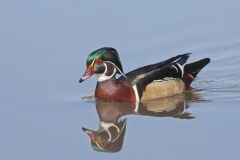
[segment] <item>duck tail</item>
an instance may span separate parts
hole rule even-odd
[[[210,62],[210,58],[205,58],[203,59],[202,59],[198,61],[191,63],[185,65],[184,70],[184,75],[182,79],[184,81],[186,88],[190,88],[190,86],[192,82],[195,78],[197,75],[201,70],[203,68]]]

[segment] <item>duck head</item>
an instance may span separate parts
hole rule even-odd
[[[88,55],[86,65],[87,65],[87,69],[82,77],[79,81],[79,83],[80,83],[92,76],[94,74],[96,75],[97,79],[99,82],[107,80],[111,78],[115,77],[116,74],[123,74],[123,71],[120,59],[117,52],[114,48],[106,47],[104,47],[92,52]]]

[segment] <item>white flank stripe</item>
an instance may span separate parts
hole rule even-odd
[[[137,91],[137,86],[135,85],[134,84],[133,89],[135,94],[136,100],[136,102],[139,102],[140,99],[139,98],[138,89]]]
[[[135,95],[136,98],[135,107],[134,111],[137,112],[138,112],[139,106],[139,101],[140,101],[138,92],[136,84],[135,86],[134,84],[133,88]]]
[[[139,108],[139,102],[135,102],[135,107],[134,112],[137,113]]]

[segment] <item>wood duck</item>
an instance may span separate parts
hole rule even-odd
[[[205,58],[198,61],[192,63],[186,64],[186,62],[189,57],[190,53],[183,54],[179,55],[158,63],[141,67],[125,74],[124,74],[119,56],[116,49],[108,47],[104,47],[90,53],[87,58],[87,69],[85,73],[79,81],[80,83],[87,79],[94,74],[96,75],[97,79],[97,83],[96,87],[95,94],[96,99],[107,101],[128,102],[142,102],[168,96],[174,95],[180,93],[184,90],[190,88],[190,85],[202,68],[210,62],[210,58]],[[118,73],[121,77],[115,77]]]

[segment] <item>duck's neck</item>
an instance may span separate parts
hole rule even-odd
[[[104,82],[111,79],[116,79],[116,68],[115,68],[110,72],[106,69],[104,73],[100,74],[96,74],[97,80],[99,82]]]

